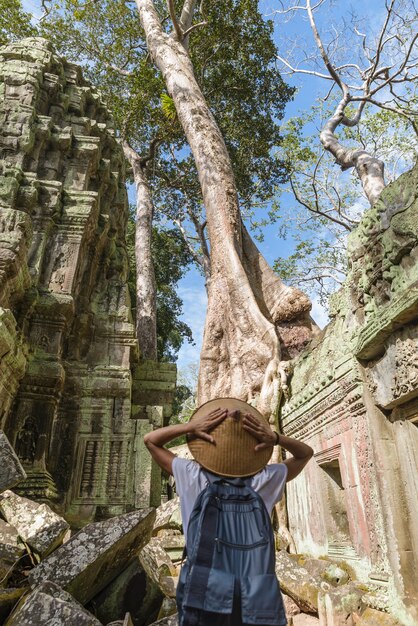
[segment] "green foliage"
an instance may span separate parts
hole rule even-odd
[[[23,10],[20,0],[0,0],[0,45],[4,45],[8,43],[22,38],[36,35],[36,29],[31,23],[31,16]]]
[[[269,20],[265,20],[260,11],[257,0],[215,0],[204,5],[207,26],[196,30],[192,37],[190,50],[198,81],[223,134],[232,162],[241,202],[249,208],[252,203],[270,198],[275,186],[286,178],[286,169],[279,159],[271,160],[271,150],[280,144],[282,139],[280,124],[286,106],[295,91],[283,82],[276,68],[276,46],[273,40],[273,23]]]
[[[177,114],[173,99],[167,94],[161,94],[161,104],[163,112],[166,117],[171,120],[175,120],[177,116]]]
[[[192,332],[189,326],[180,319],[182,312],[182,301],[176,292],[177,283],[183,277],[190,263],[190,256],[180,235],[175,229],[165,230],[158,226],[154,226],[152,240],[152,252],[155,272],[157,291],[156,297],[157,303],[157,344],[158,360],[175,362],[177,353],[185,340],[193,342]],[[128,285],[132,304],[136,302],[136,273],[135,250],[135,222],[132,213],[128,223],[127,234],[127,248],[129,263],[129,272]]]
[[[83,0],[59,0],[42,26],[44,34],[51,39],[61,53],[84,66],[84,71],[101,90],[113,111],[117,126],[138,154],[146,154],[152,138],[159,137],[158,158],[150,165],[148,173],[153,190],[154,201],[158,211],[177,221],[190,225],[191,214],[199,222],[205,221],[201,191],[194,162],[161,77],[150,62],[136,6],[123,0],[105,0],[101,3],[87,3]],[[206,26],[194,30],[190,36],[190,52],[198,81],[223,134],[230,153],[241,203],[248,211],[253,202],[265,201],[273,192],[275,186],[285,178],[286,169],[280,161],[271,158],[271,150],[281,142],[280,121],[286,104],[294,92],[282,81],[276,70],[276,48],[272,38],[273,30],[271,22],[264,19],[259,10],[257,0],[214,0],[204,6]],[[161,17],[166,17],[166,4],[157,2]],[[202,19],[196,8],[195,22]],[[190,238],[189,245],[196,247],[195,239]],[[165,20],[167,30],[171,28],[170,21]]]

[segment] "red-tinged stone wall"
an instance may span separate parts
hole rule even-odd
[[[284,433],[304,440],[313,447],[316,454],[303,473],[286,487],[290,528],[298,551],[314,556],[336,559],[366,585],[368,602],[372,607],[391,612],[404,624],[418,624],[418,594],[416,582],[418,565],[418,386],[418,166],[384,190],[378,202],[365,214],[361,223],[349,240],[349,272],[344,286],[333,298],[332,321],[295,362],[290,399],[281,409],[281,424]]]

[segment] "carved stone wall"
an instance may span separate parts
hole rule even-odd
[[[46,40],[28,39],[0,49],[0,428],[4,429],[24,464],[29,479],[20,488],[28,496],[52,501],[77,523],[148,505],[140,483],[151,471],[151,462],[142,447],[143,430],[162,421],[169,401],[154,395],[149,406],[145,394],[153,379],[141,383],[144,403],[142,412],[131,413],[132,384],[132,369],[138,358],[127,287],[128,265],[124,239],[128,214],[123,155],[115,135],[110,115],[97,91],[83,79],[80,68],[57,57]],[[170,399],[175,385],[175,366],[153,367],[165,382]],[[158,500],[160,494],[155,491],[150,499]]]
[[[309,443],[315,451],[314,459],[300,476],[288,485],[289,521],[298,551],[341,559],[371,588],[370,606],[391,611],[403,624],[418,624],[418,594],[416,580],[418,563],[418,385],[418,166],[384,190],[373,208],[366,212],[359,226],[349,239],[349,272],[343,288],[333,297],[332,321],[295,362],[290,399],[281,409],[282,430]]]

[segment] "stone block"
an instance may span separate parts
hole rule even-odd
[[[162,504],[157,510],[155,523],[154,525],[153,534],[157,534],[160,529],[166,529],[170,528],[180,530],[182,526],[180,510],[180,502],[178,496]]]
[[[70,593],[79,601],[84,604],[94,597],[116,577],[122,572],[150,538],[155,517],[155,510],[151,509],[139,510],[100,522],[87,525],[30,572],[29,581],[32,587],[51,579]]]
[[[178,576],[161,576],[160,586],[161,590],[166,597],[172,598],[176,598],[176,592],[178,581]]]
[[[347,571],[338,564],[324,559],[319,559],[309,558],[302,556],[298,559],[298,563],[305,568],[306,568],[310,575],[316,578],[320,578],[335,587],[346,584],[349,580],[350,577]]]
[[[400,622],[392,616],[390,614],[380,611],[368,607],[361,615],[356,623],[356,626],[400,626]]]
[[[290,596],[288,596],[282,592],[283,603],[285,608],[286,617],[289,619],[289,618],[299,614],[301,611],[299,607],[295,602]]]
[[[28,499],[17,495],[10,491],[7,491],[0,495],[0,511],[6,521],[14,526],[22,539],[36,552],[42,557],[46,556],[62,543],[63,539],[69,528],[68,523],[61,517],[51,510],[49,506],[45,504],[39,504]]]
[[[300,565],[285,552],[281,550],[276,553],[276,573],[280,583],[281,588],[285,594],[291,597],[302,610],[316,613],[318,609],[318,593],[320,590],[321,579],[317,579],[310,575],[307,569]]]
[[[161,576],[170,575],[175,575],[176,571],[167,553],[163,548],[161,538],[157,537],[152,537],[150,540],[139,553],[139,559],[143,568],[148,574],[152,578],[157,582],[161,579]]]
[[[162,548],[164,549],[172,561],[178,561],[182,559],[185,545],[185,540],[184,535],[177,530],[163,529],[158,532],[158,537],[161,543]]]
[[[322,626],[319,619],[315,616],[303,613],[294,616],[290,618],[288,626]]]
[[[158,616],[159,620],[175,615],[177,612],[177,607],[175,598],[164,597]]]
[[[2,469],[0,476],[0,493],[14,486],[22,480],[26,478],[26,474],[17,456],[4,433],[0,430],[0,465]]]
[[[19,539],[19,534],[15,528],[0,518],[0,580],[4,585],[12,571],[15,564],[25,552],[25,549],[22,543]]]
[[[361,614],[364,608],[364,604],[362,600],[362,596],[364,592],[355,587],[353,583],[336,588],[332,588],[327,591],[321,590],[318,597],[318,610],[321,626],[351,626],[354,622],[354,616]]]
[[[40,585],[28,595],[23,598],[5,623],[6,626],[101,626],[101,623],[70,595],[51,582],[47,582]]]

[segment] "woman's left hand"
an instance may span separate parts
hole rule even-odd
[[[259,442],[255,447],[255,451],[259,451],[275,445],[276,443],[276,434],[271,429],[267,421],[259,421],[256,417],[249,413],[244,413],[242,416],[242,427]]]

